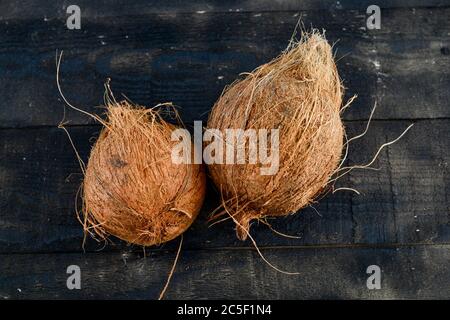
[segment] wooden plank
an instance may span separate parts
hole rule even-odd
[[[75,196],[82,178],[74,153],[63,131],[51,128],[23,129],[1,130],[0,149],[0,206],[2,213],[0,220],[0,252],[81,251],[82,230],[75,216]],[[236,238],[232,224],[223,224],[209,229],[206,223],[206,217],[219,203],[217,196],[210,185],[206,202],[201,215],[186,236],[186,246],[191,247],[244,245]],[[346,227],[343,211],[347,213],[347,221],[350,221],[349,194],[339,194],[330,206],[330,211],[337,207],[341,215],[334,214],[328,217],[334,222],[320,228],[339,243],[351,241],[344,236],[350,235],[350,223],[346,233],[341,229]],[[86,160],[90,147],[89,139],[99,132],[99,127],[74,127],[69,129],[73,140],[82,158]],[[87,250],[95,250],[104,246],[90,241]],[[313,221],[317,216],[312,209],[304,219]],[[324,236],[319,234],[308,241],[320,241]],[[295,232],[294,225],[289,231]],[[302,221],[295,224],[300,227]]]
[[[378,172],[366,171],[350,176],[350,184],[362,192],[363,196],[352,197],[352,203],[354,232],[354,241],[360,243],[371,242],[373,238],[381,242],[406,243],[417,243],[450,242],[450,176],[449,172],[450,156],[449,148],[450,130],[449,121],[419,121],[403,139],[397,144],[390,146],[383,155],[379,158],[375,167],[383,168]],[[356,152],[351,153],[350,164],[367,163],[371,156],[366,153],[364,144],[370,139],[371,150],[399,135],[406,126],[406,123],[386,122],[383,126],[382,132],[377,132],[360,141],[355,141],[353,148]]]
[[[416,122],[415,126],[396,144],[382,151],[374,166],[381,167],[379,171],[355,170],[338,182],[336,187],[354,187],[364,194],[359,196],[351,192],[342,191],[327,196],[314,206],[319,214],[312,208],[304,209],[297,215],[271,220],[274,228],[284,233],[301,236],[301,239],[289,239],[275,235],[264,224],[252,226],[252,233],[260,246],[322,245],[408,243],[450,243],[450,177],[448,170],[450,159],[450,146],[447,142],[450,135],[450,120],[425,120]],[[0,252],[65,252],[81,250],[82,230],[75,216],[74,199],[82,178],[74,153],[63,131],[52,128],[34,129],[0,129]],[[251,242],[241,242],[237,240],[231,223],[224,223],[208,228],[205,217],[220,203],[211,185],[202,213],[185,237],[185,248],[210,248],[244,246],[251,246]],[[350,146],[349,165],[368,163],[383,143],[395,139],[408,125],[410,121],[374,121],[365,137]],[[71,127],[70,133],[83,159],[87,158],[90,146],[89,139],[99,132],[100,127]],[[365,122],[347,122],[349,138],[363,131]],[[106,250],[115,250],[126,246],[118,240],[115,246],[107,246]],[[95,250],[104,246],[90,241],[87,250]],[[165,247],[170,248],[177,247],[178,239]]]
[[[352,9],[365,10],[369,6],[375,4],[370,0],[294,0],[274,1],[268,0],[229,2],[217,0],[197,0],[188,2],[180,0],[171,1],[157,0],[136,0],[132,2],[125,0],[116,0],[112,2],[94,2],[87,0],[78,0],[77,4],[82,10],[83,17],[89,19],[122,15],[137,15],[159,13],[179,14],[196,12],[200,14],[209,13],[232,12],[302,11],[325,10],[336,11]],[[25,0],[20,2],[5,2],[0,4],[1,19],[33,19],[61,17],[65,17],[68,4],[62,0],[45,1],[33,0]],[[401,8],[442,7],[450,5],[450,0],[378,0],[376,4],[381,8]]]
[[[270,250],[262,250],[269,260],[287,270],[300,271],[299,275],[284,275],[272,269],[263,262],[254,250],[213,250],[183,251],[166,295],[167,299],[389,299],[448,299],[450,295],[450,249],[448,245],[427,245],[415,247],[357,248],[325,248]],[[118,253],[66,254],[13,254],[0,256],[0,298],[5,299],[154,299],[158,297],[173,262],[174,254],[161,251],[144,258],[139,254],[124,252]],[[68,275],[66,271],[69,265],[79,265],[81,272],[81,290],[67,290],[66,283]],[[366,270],[371,264],[381,267],[381,289],[369,290],[366,285],[367,277]]]
[[[62,118],[62,103],[55,84],[55,49],[65,49],[65,55],[61,69],[62,86],[69,100],[90,112],[102,112],[95,106],[102,103],[103,85],[106,78],[111,77],[113,90],[118,96],[122,93],[137,103],[150,106],[160,102],[171,101],[180,106],[183,119],[188,124],[195,120],[204,119],[226,84],[230,83],[242,72],[249,71],[278,55],[286,46],[300,15],[295,11],[164,14],[153,14],[129,16],[125,7],[122,15],[112,18],[98,18],[86,19],[81,30],[67,30],[63,16],[56,19],[7,19],[0,23],[0,94],[2,98],[0,110],[0,127],[56,126]],[[450,8],[432,9],[428,8],[412,9],[395,8],[384,10],[381,30],[365,30],[365,11],[347,10],[334,11],[326,10],[306,11],[301,13],[304,24],[326,29],[328,39],[336,44],[339,71],[348,90],[347,97],[357,93],[360,97],[346,115],[346,119],[366,119],[375,101],[381,102],[383,106],[374,116],[378,119],[448,118],[450,110],[446,105],[450,98],[450,59],[448,54],[450,45]],[[71,111],[67,117],[75,124],[89,124],[89,118]]]

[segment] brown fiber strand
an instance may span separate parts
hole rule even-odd
[[[183,242],[183,235],[181,235],[180,240],[179,246],[177,252],[174,262],[170,271],[166,282],[164,287],[159,296],[158,300],[162,300],[167,290],[174,273],[180,254]]]
[[[264,219],[260,219],[259,221],[266,225],[271,231],[278,235],[282,237],[293,239],[300,239],[303,237],[297,236],[289,235],[281,232],[273,228],[271,224],[270,224]]]
[[[246,237],[248,236],[256,250],[258,254],[265,263],[270,267],[276,271],[283,274],[290,275],[298,275],[301,273],[297,272],[291,272],[285,271],[276,266],[267,259],[262,253],[253,237],[250,235],[249,228],[246,228],[242,225],[240,223],[234,216],[234,215],[230,213],[226,205],[224,205],[224,209],[229,216],[234,221],[238,228],[241,228],[242,231],[246,233]],[[224,203],[225,202],[222,198],[222,202]]]

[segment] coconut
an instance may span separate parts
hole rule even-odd
[[[175,142],[171,141],[171,133],[177,127],[164,121],[155,109],[147,109],[124,102],[112,102],[107,105],[107,121],[103,121],[104,127],[92,149],[86,169],[83,185],[83,214],[82,221],[86,231],[104,240],[110,234],[130,243],[148,246],[160,244],[175,238],[186,230],[192,223],[200,210],[205,194],[205,175],[203,165],[187,164],[174,164],[171,159],[171,152]]]
[[[342,105],[343,89],[334,60],[331,47],[322,34],[315,31],[303,35],[300,41],[291,43],[287,49],[278,57],[270,62],[261,66],[226,88],[214,106],[208,120],[207,129],[218,129],[222,132],[226,129],[279,129],[279,169],[274,175],[260,175],[261,164],[212,164],[208,166],[210,175],[222,196],[223,211],[213,215],[213,219],[228,213],[235,220],[238,239],[246,239],[251,221],[271,216],[282,216],[294,213],[310,204],[321,194],[326,191],[331,177],[339,165],[343,148],[344,129],[340,114]],[[240,146],[247,150],[249,145]]]

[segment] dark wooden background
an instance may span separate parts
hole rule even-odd
[[[72,1],[1,1],[0,11],[0,299],[121,298],[155,299],[163,286],[177,250],[178,239],[159,248],[149,248],[145,258],[141,247],[128,246],[115,238],[107,247],[89,240],[84,254],[81,247],[83,231],[75,217],[74,198],[82,178],[74,153],[65,134],[57,126],[63,115],[63,105],[55,84],[55,50],[65,50],[61,71],[62,87],[69,100],[91,112],[101,112],[104,79],[110,77],[115,95],[124,94],[136,103],[151,106],[159,102],[171,101],[180,107],[184,122],[189,126],[193,120],[204,120],[225,85],[230,83],[242,72],[249,71],[279,54],[285,48],[300,15],[305,25],[325,30],[330,43],[334,41],[339,71],[347,88],[347,97],[356,93],[359,97],[343,117],[350,137],[362,131],[375,101],[379,105],[367,136],[351,145],[348,164],[367,163],[382,144],[395,138],[411,123],[416,124],[401,141],[384,150],[376,162],[377,171],[355,171],[340,181],[339,186],[356,188],[363,193],[341,192],[328,196],[315,206],[319,213],[309,207],[296,215],[271,221],[277,230],[302,237],[298,240],[279,237],[262,224],[252,227],[254,237],[269,260],[286,270],[301,272],[298,276],[283,275],[268,267],[259,257],[250,242],[237,242],[231,222],[208,228],[204,218],[218,203],[216,193],[210,188],[201,216],[184,236],[185,242],[177,269],[166,295],[169,299],[246,298],[282,299],[334,298],[450,298],[450,105],[450,1],[386,1],[327,0],[245,1],[99,1],[77,0],[82,15],[81,30],[67,30],[66,25],[66,8]],[[100,127],[81,114],[67,112],[68,129],[85,160]],[[377,3],[381,8],[381,30],[366,30],[366,7]],[[382,268],[382,290],[368,290],[366,268],[374,263]],[[81,267],[82,290],[68,290],[66,268],[74,263]]]

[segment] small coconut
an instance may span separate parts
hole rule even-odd
[[[156,245],[173,239],[184,232],[192,224],[200,209],[205,195],[205,174],[202,165],[188,164],[174,164],[171,160],[171,151],[175,142],[171,141],[171,133],[177,127],[164,121],[155,109],[147,109],[124,102],[107,104],[107,119],[97,141],[92,149],[86,169],[83,185],[83,213],[82,222],[88,232],[103,239],[110,234],[131,243],[147,246]]]
[[[278,57],[270,62],[259,67],[224,90],[223,94],[215,104],[208,120],[208,129],[219,129],[222,133],[226,129],[279,129],[279,169],[274,175],[261,175],[261,164],[210,164],[208,168],[212,179],[222,195],[224,210],[212,218],[216,218],[228,212],[237,224],[237,235],[241,240],[247,237],[251,220],[271,216],[282,216],[294,213],[312,203],[317,196],[326,190],[331,177],[339,165],[343,148],[344,129],[340,114],[342,103],[343,90],[334,60],[331,47],[321,33],[315,32],[304,34],[299,42],[293,43]]]

